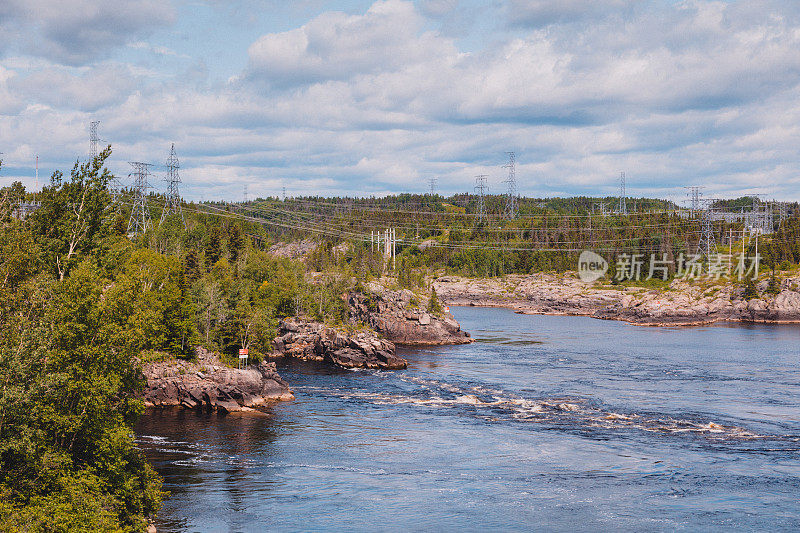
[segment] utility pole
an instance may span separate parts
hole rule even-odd
[[[729,256],[733,257],[732,256],[732,245],[733,233],[733,229],[731,228],[729,228]]]
[[[180,167],[178,158],[175,151],[174,143],[173,142],[169,156],[166,162],[167,174],[164,180],[167,184],[167,190],[165,200],[165,204],[159,224],[163,223],[167,217],[174,214],[179,215],[185,227],[185,221],[183,217],[179,187],[181,180],[178,170]]]
[[[509,155],[509,162],[502,168],[509,168],[508,178],[504,182],[508,184],[507,196],[505,210],[505,218],[508,220],[512,220],[516,218],[517,214],[517,191],[515,175],[515,152],[511,151],[506,153]]]
[[[489,189],[486,183],[487,175],[479,175],[475,176],[476,182],[474,189],[478,192],[479,196],[478,213],[478,219],[479,223],[484,222],[485,216],[486,218],[485,205],[484,192]]]
[[[754,261],[755,263],[755,269],[754,276],[757,281],[758,278],[758,268],[760,261],[759,262],[758,251],[758,241],[759,231],[756,232],[755,249]]]
[[[129,236],[134,237],[140,233],[144,233],[150,225],[150,215],[147,200],[147,191],[150,187],[147,179],[150,173],[149,168],[151,164],[139,162],[128,162],[134,169],[131,174],[134,179],[134,201],[128,226],[128,232]]]
[[[782,201],[778,203],[779,213],[779,227],[782,226],[788,217],[788,207],[786,201]]]

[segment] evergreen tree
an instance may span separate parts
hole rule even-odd
[[[236,263],[244,246],[244,239],[240,227],[236,223],[228,225],[228,245],[231,262]]]
[[[431,292],[427,308],[428,313],[438,316],[441,316],[443,310],[438,298],[437,294],[434,288],[431,288]]]
[[[751,278],[747,278],[747,279],[744,285],[743,294],[743,300],[750,300],[759,297],[758,291],[754,282]]]
[[[221,239],[221,231],[219,225],[213,224],[209,230],[206,241],[205,248],[205,257],[206,267],[209,271],[220,259],[221,255],[221,248],[222,244]]]

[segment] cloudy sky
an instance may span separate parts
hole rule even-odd
[[[250,197],[276,195],[286,186],[287,194],[360,195],[426,191],[429,177],[437,177],[441,193],[471,192],[476,174],[488,174],[491,193],[503,191],[505,151],[516,151],[519,192],[533,196],[616,194],[618,172],[626,171],[630,195],[685,199],[685,185],[705,185],[707,195],[726,197],[755,193],[786,200],[800,200],[800,2],[769,0],[726,1],[548,0],[330,0],[285,1],[281,0],[1,0],[0,5],[0,152],[4,152],[0,186],[18,178],[32,187],[35,155],[40,154],[40,179],[87,156],[89,121],[100,120],[100,137],[115,149],[110,166],[119,175],[128,175],[127,161],[153,162],[157,183],[172,141],[182,162],[183,194],[190,199],[241,199],[247,186]]]

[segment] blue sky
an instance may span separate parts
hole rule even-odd
[[[686,185],[705,185],[707,195],[724,198],[754,193],[785,200],[800,200],[800,5],[776,0],[725,1],[565,0],[435,0],[323,1],[233,0],[193,1],[5,0],[0,7],[0,152],[4,152],[0,186],[17,179],[32,187],[35,155],[40,156],[40,182],[55,169],[65,170],[88,152],[88,122],[100,120],[100,136],[114,147],[110,168],[126,177],[130,160],[154,162],[156,186],[172,141],[181,159],[184,196],[190,199],[241,199],[247,186],[250,197],[280,194],[365,195],[426,191],[429,177],[437,177],[441,193],[471,192],[475,174],[488,174],[491,193],[503,191],[505,151],[516,151],[518,187],[522,195],[615,195],[618,172],[626,171],[630,195],[684,199]]]

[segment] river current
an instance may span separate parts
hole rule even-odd
[[[146,415],[137,426],[137,440],[171,492],[156,522],[159,531],[363,530],[376,531],[549,530],[553,531],[800,530],[800,325],[719,325],[696,328],[651,328],[579,317],[528,316],[501,309],[452,308],[457,319],[477,340],[471,345],[399,350],[410,362],[405,371],[347,371],[314,364],[288,363],[278,369],[298,398],[272,407],[266,416],[201,414],[170,410]]]

